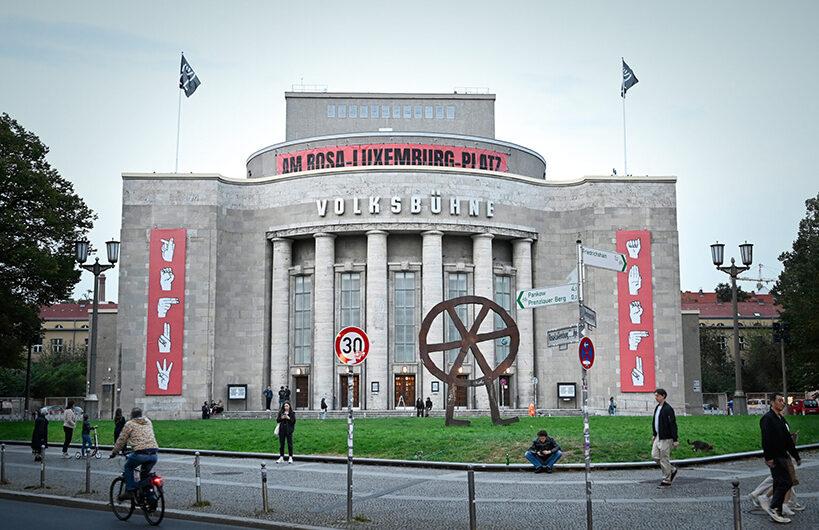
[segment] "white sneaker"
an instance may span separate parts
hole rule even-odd
[[[294,463],[293,462],[293,458],[291,457],[289,457],[288,462],[290,464]]]
[[[758,508],[760,507],[759,497],[755,494],[753,492],[749,494],[749,497],[753,505]]]
[[[278,464],[284,463],[282,462],[284,461],[283,457],[279,457],[277,461],[275,462]]]
[[[62,456],[62,458],[67,459],[72,457],[67,453],[63,453]]]
[[[772,521],[783,524],[790,523],[791,519],[778,514],[775,510],[769,508],[767,511]]]
[[[791,517],[795,515],[795,513],[787,504],[783,504],[782,509],[782,514],[786,516]]]
[[[758,501],[759,501],[759,505],[764,511],[768,512],[770,509],[770,498],[765,495],[762,495],[757,497]]]
[[[787,506],[788,506],[790,510],[797,511],[804,511],[806,507],[805,506],[796,502],[792,502],[794,503],[788,503]]]

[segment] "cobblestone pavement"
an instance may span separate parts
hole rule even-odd
[[[155,471],[164,478],[167,507],[216,514],[264,518],[277,521],[322,526],[346,527],[346,465],[319,463],[276,464],[274,460],[267,460],[270,513],[262,514],[260,459],[203,457],[201,461],[203,498],[212,504],[203,508],[192,508],[195,498],[193,456],[162,454]],[[610,470],[592,472],[593,519],[595,528],[638,528],[650,524],[652,528],[712,529],[733,527],[732,480],[739,479],[742,495],[741,510],[743,529],[768,528],[774,525],[760,509],[754,509],[747,495],[769,472],[760,458],[680,469],[673,486],[663,490],[655,488],[660,478],[659,469]],[[467,472],[440,469],[358,465],[354,467],[354,513],[371,521],[353,525],[358,528],[398,529],[411,528],[468,528]],[[583,472],[557,471],[552,474],[534,474],[530,472],[475,472],[478,528],[586,528],[585,480]],[[85,494],[85,461],[59,458],[59,448],[48,450],[46,473],[47,494],[106,500],[111,480],[119,474],[123,459],[92,460],[92,494]],[[819,529],[819,453],[805,453],[798,474],[801,484],[796,488],[801,501],[808,509],[794,516],[790,529]],[[10,483],[1,488],[38,492],[40,469],[26,446],[6,446],[6,475]]]

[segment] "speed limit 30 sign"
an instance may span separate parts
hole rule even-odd
[[[353,326],[343,328],[338,333],[335,340],[335,352],[340,361],[346,365],[351,366],[359,364],[364,361],[369,351],[370,343],[367,334],[360,328]]]

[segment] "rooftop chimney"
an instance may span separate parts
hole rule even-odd
[[[104,302],[106,300],[105,295],[105,283],[106,279],[104,274],[100,274],[99,277],[99,298],[100,302]]]

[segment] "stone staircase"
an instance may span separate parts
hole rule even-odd
[[[393,410],[366,410],[354,409],[354,418],[387,418],[416,417],[415,408]],[[218,414],[212,415],[210,419],[275,419],[278,411],[228,411]],[[576,409],[537,409],[537,416],[546,417],[560,416],[565,417],[581,415],[581,411]],[[455,418],[490,417],[490,409],[455,409]],[[297,419],[320,419],[321,414],[320,410],[296,409]],[[528,409],[501,409],[500,414],[502,418],[515,417],[528,417]],[[326,419],[346,419],[348,414],[348,410],[328,410]],[[430,417],[445,418],[445,410],[431,410]]]

